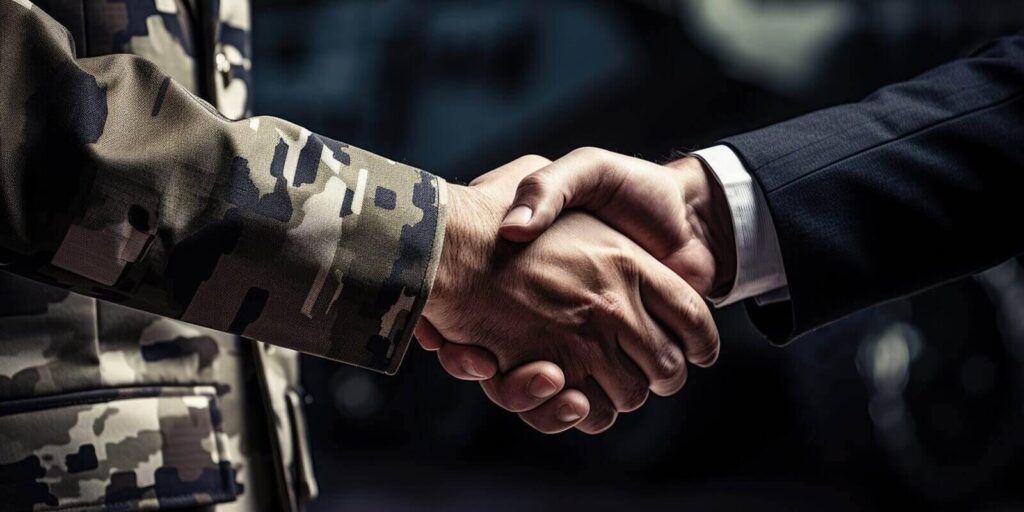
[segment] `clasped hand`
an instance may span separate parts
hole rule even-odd
[[[533,155],[521,158],[474,180],[468,187],[449,186],[449,217],[438,275],[416,333],[423,347],[437,351],[443,367],[456,378],[479,380],[486,394],[497,404],[516,413],[540,432],[555,433],[574,427],[590,434],[609,429],[618,414],[640,408],[651,392],[664,396],[678,392],[686,381],[687,363],[707,367],[715,362],[720,347],[717,329],[703,297],[732,282],[728,268],[734,267],[731,225],[720,209],[727,208],[698,161],[688,158],[666,166],[587,147],[554,162]]]

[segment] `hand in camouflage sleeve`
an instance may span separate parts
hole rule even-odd
[[[497,228],[519,178],[539,166],[520,163],[479,180],[474,188],[451,187],[456,210],[446,234],[448,186],[440,178],[329,139],[274,117],[227,120],[148,61],[128,54],[78,59],[66,29],[25,0],[0,0],[0,71],[6,79],[0,89],[0,159],[3,214],[0,218],[0,262],[8,272],[157,314],[390,373],[397,370],[442,261],[437,290],[425,314],[445,337],[461,343],[477,343],[493,352],[504,377],[486,384],[493,398],[545,432],[582,422],[580,428],[596,432],[610,425],[616,411],[630,410],[643,402],[649,384],[656,392],[669,393],[681,386],[684,368],[674,340],[689,330],[711,343],[718,339],[706,309],[692,291],[630,242],[589,217],[570,217],[528,248],[498,243]],[[513,368],[531,361],[551,360],[566,371],[544,362]],[[558,392],[565,382],[583,391]],[[523,378],[540,385],[516,387]]]
[[[149,61],[130,54],[77,59],[68,30],[26,0],[0,0],[0,69],[4,78],[0,91],[0,148],[2,213],[0,217],[0,263],[8,271],[42,282],[168,317],[393,374],[397,370],[430,287],[439,257],[445,219],[445,183],[435,176],[318,135],[281,119],[260,117],[229,121]]]

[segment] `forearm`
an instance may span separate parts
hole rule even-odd
[[[312,133],[290,123],[269,117],[229,122],[146,61],[126,55],[76,60],[60,27],[42,13],[5,1],[2,6],[4,68],[17,76],[3,85],[3,205],[7,213],[0,222],[0,244],[8,271],[165,316],[384,371],[396,370],[430,287],[440,254],[446,216],[444,181],[429,174]]]
[[[1024,37],[1018,35],[1002,39],[976,55],[948,64],[909,81],[887,87],[861,102],[828,109],[723,141],[738,154],[763,190],[776,227],[785,263],[791,301],[791,318],[773,328],[769,335],[781,342],[864,307],[981,270],[1024,251],[1021,229],[992,229],[1008,219],[1018,218],[1019,191],[1024,187],[1024,149],[1020,135],[1024,120]]]

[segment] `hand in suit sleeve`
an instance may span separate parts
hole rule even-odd
[[[827,109],[743,135],[727,138],[720,145],[664,166],[585,147],[522,180],[501,234],[516,241],[533,240],[566,208],[586,208],[639,243],[720,306],[745,299],[753,321],[773,342],[780,343],[860,309],[983,269],[1024,251],[1024,230],[1015,227],[1024,186],[1024,36],[1019,34],[998,40],[969,57],[949,63],[912,80],[884,88],[861,102]]]

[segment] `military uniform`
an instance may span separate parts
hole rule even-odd
[[[0,194],[0,426],[0,508],[18,510],[96,509],[145,510],[199,507],[248,510],[295,510],[316,493],[306,442],[295,350],[391,373],[397,370],[437,270],[445,222],[446,184],[439,178],[270,117],[249,117],[250,55],[248,0],[0,0]]]

